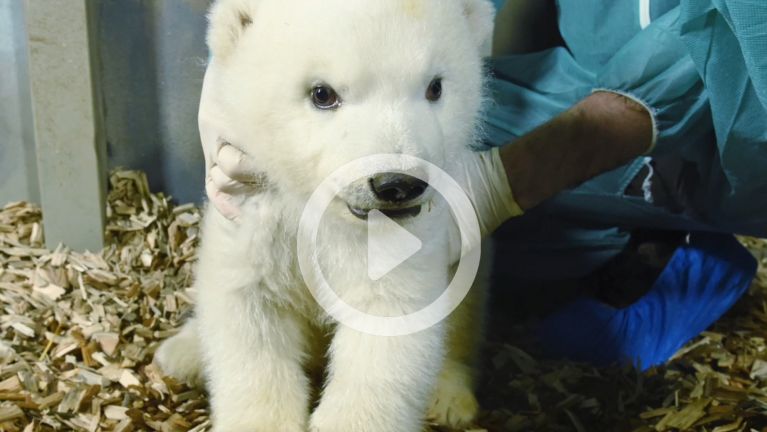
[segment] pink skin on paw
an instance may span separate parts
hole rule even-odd
[[[219,212],[225,217],[233,221],[237,221],[241,214],[239,206],[234,203],[234,198],[230,195],[225,193],[218,189],[218,188],[214,181],[209,177],[206,183],[206,193],[210,201]]]

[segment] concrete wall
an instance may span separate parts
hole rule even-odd
[[[103,115],[109,168],[124,167],[145,170],[148,174],[152,188],[173,195],[179,202],[200,201],[203,188],[203,161],[196,124],[196,111],[207,55],[204,37],[206,23],[204,16],[211,0],[99,0],[95,6],[96,74],[102,94]],[[21,199],[39,202],[28,78],[27,50],[24,23],[24,2],[19,0],[0,0],[0,204]]]
[[[0,207],[9,201],[28,200],[39,202],[30,97],[27,70],[27,54],[23,6],[23,2],[16,0],[0,0]]]
[[[105,102],[105,127],[109,165],[141,169],[147,172],[152,188],[171,194],[180,202],[199,201],[203,188],[204,168],[197,127],[196,116],[207,54],[205,43],[205,14],[211,0],[100,0],[97,13],[97,38],[99,42],[100,72]]]
[[[103,247],[104,205],[104,194],[106,187],[105,141],[103,137],[101,100],[92,47],[94,45],[92,32],[94,17],[90,0],[67,0],[65,9],[59,0],[25,0],[25,22],[27,27],[28,65],[33,117],[37,168],[46,244],[51,249],[62,243],[78,250],[98,250]]]

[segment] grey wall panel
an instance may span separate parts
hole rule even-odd
[[[39,197],[34,147],[35,148],[27,67],[28,67],[23,2],[16,0],[0,0],[0,206],[11,201],[25,200],[39,203]]]
[[[121,166],[147,171],[153,189],[172,194],[178,202],[199,201],[202,195],[204,168],[196,121],[197,107],[207,54],[205,43],[205,16],[210,0],[101,0],[98,13],[98,33],[102,86],[104,97],[106,133],[110,168]]]
[[[68,0],[64,8],[59,0],[25,0],[25,8],[29,61],[29,76],[34,124],[35,145],[46,245],[51,249],[61,242],[76,250],[100,250],[103,244],[105,174],[103,168],[103,143],[100,124],[101,112],[92,52],[92,14],[89,8],[89,0]]]
[[[153,189],[172,194],[178,202],[200,201],[202,197],[204,168],[196,121],[196,114],[207,54],[205,43],[206,13],[211,0],[99,0],[96,6],[96,53],[104,117],[104,133],[107,143],[109,168],[124,167],[146,171]],[[0,205],[8,201],[24,199],[39,202],[29,90],[23,9],[24,2],[16,0],[0,0]]]

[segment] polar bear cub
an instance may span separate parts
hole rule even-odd
[[[476,138],[483,93],[482,57],[491,39],[494,10],[489,0],[218,0],[211,9],[208,42],[213,58],[215,92],[231,130],[227,139],[255,158],[269,184],[245,203],[240,221],[231,223],[210,207],[206,213],[195,283],[198,294],[195,318],[157,350],[156,359],[166,373],[188,381],[204,376],[210,393],[213,423],[215,431],[288,432],[418,432],[426,419],[453,427],[470,423],[479,409],[473,393],[473,364],[482,322],[483,287],[479,282],[450,318],[423,331],[403,336],[375,336],[336,323],[313,299],[299,270],[296,248],[299,219],[309,196],[330,173],[350,161],[376,154],[406,154],[426,160],[451,173],[460,171],[460,162],[471,155],[470,146]],[[450,233],[456,230],[448,209],[426,182],[407,172],[418,167],[405,166],[343,185],[323,218],[318,254],[328,282],[342,299],[358,309],[381,316],[399,316],[419,309],[444,290],[455,269],[450,256]],[[425,241],[421,251],[391,273],[373,282],[366,271],[366,220],[373,210],[380,211]],[[312,369],[325,368],[321,394],[313,394]]]

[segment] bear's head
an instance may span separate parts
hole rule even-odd
[[[478,120],[483,100],[483,55],[488,52],[493,29],[494,7],[490,0],[218,0],[211,9],[208,41],[213,60],[210,67],[216,68],[215,92],[231,126],[230,140],[251,155],[280,193],[306,197],[332,172],[349,161],[374,154],[408,154],[444,167],[455,161],[478,137]],[[403,166],[400,173],[382,173],[374,178],[360,179],[344,190],[349,209],[365,211],[379,207],[416,204],[427,196],[422,183],[402,173],[414,168]]]

